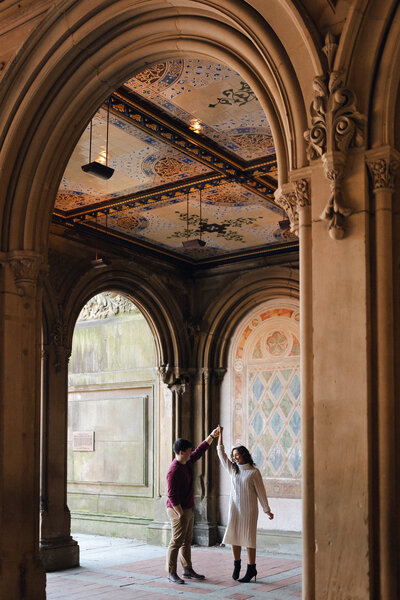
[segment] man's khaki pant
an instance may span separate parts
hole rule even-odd
[[[175,573],[177,570],[177,558],[179,552],[180,561],[184,569],[192,567],[191,556],[191,545],[193,537],[194,517],[194,513],[192,508],[184,510],[184,515],[180,518],[172,508],[167,508],[167,513],[171,522],[172,534],[170,542],[167,550],[166,567],[168,573]]]

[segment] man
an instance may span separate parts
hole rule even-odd
[[[171,582],[181,584],[186,582],[177,575],[177,564],[178,552],[184,570],[183,577],[190,579],[205,579],[204,575],[197,574],[192,567],[191,556],[191,545],[193,536],[194,518],[194,491],[192,465],[203,456],[210,446],[213,440],[219,437],[219,426],[193,451],[193,445],[190,441],[180,438],[175,441],[173,448],[175,455],[167,474],[168,493],[167,506],[167,513],[171,522],[172,534],[167,553],[166,567],[168,572],[168,578]]]

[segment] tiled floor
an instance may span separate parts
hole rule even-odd
[[[82,535],[75,535],[81,549],[81,568],[48,574],[47,583],[47,600],[172,600],[176,598],[187,600],[209,599],[214,600],[293,600],[301,598],[301,562],[298,557],[283,556],[264,553],[257,555],[257,582],[239,583],[231,579],[232,561],[229,549],[216,547],[211,548],[193,547],[193,566],[199,572],[207,575],[204,581],[187,581],[185,585],[172,584],[167,579],[164,571],[165,563],[165,548],[150,546],[138,541]]]

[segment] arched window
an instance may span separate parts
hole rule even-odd
[[[233,390],[231,411],[232,419],[232,444],[242,443],[249,447],[254,459],[264,478],[268,494],[274,497],[299,498],[301,494],[301,422],[299,312],[297,302],[282,299],[267,302],[253,310],[240,325],[234,337],[231,349],[231,390]]]

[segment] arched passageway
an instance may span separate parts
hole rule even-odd
[[[48,235],[56,193],[68,159],[91,115],[117,86],[149,63],[187,53],[213,57],[232,66],[252,86],[269,119],[276,146],[279,175],[278,203],[287,211],[300,239],[301,319],[305,529],[305,598],[393,598],[397,596],[399,523],[395,515],[398,451],[395,443],[398,420],[395,406],[398,308],[396,291],[397,221],[395,172],[399,159],[395,110],[398,105],[399,62],[391,60],[398,36],[398,3],[359,0],[353,6],[281,2],[274,5],[226,0],[194,2],[79,2],[67,1],[42,8],[21,24],[20,36],[9,52],[0,90],[1,164],[1,334],[2,450],[0,460],[2,488],[6,490],[1,499],[1,539],[8,541],[2,557],[2,588],[17,598],[44,599],[44,572],[38,560],[40,359],[43,279],[49,262],[52,285],[58,277],[56,298],[49,300],[53,311],[47,332],[51,333],[55,388],[76,316],[88,295],[94,276],[84,265],[90,251],[72,236]],[[191,431],[199,438],[213,417],[213,404],[226,364],[227,339],[216,340],[229,331],[230,314],[221,308],[221,286],[216,300],[213,275],[202,299],[196,295],[205,274],[184,272],[176,285],[174,268],[151,258],[145,267],[136,252],[128,260],[131,277],[126,278],[118,260],[98,279],[130,294],[138,282],[139,293],[156,289],[166,293],[168,308],[157,317],[160,329],[159,368],[167,383],[183,369],[214,369],[200,372],[193,396],[176,399],[169,431]],[[206,535],[211,537],[213,479],[205,465],[197,480],[198,494],[205,494]],[[224,268],[218,286],[231,285],[234,273],[239,285],[251,285],[247,274],[255,265],[242,269]],[[195,424],[183,409],[188,401],[203,419]],[[234,283],[232,289],[232,316],[240,308]],[[153,308],[160,307],[160,294],[145,294]],[[4,35],[7,39],[18,19],[11,13]],[[268,279],[273,258],[259,271]],[[346,448],[344,462],[337,461],[337,447]],[[308,159],[303,133],[310,126]],[[69,292],[78,280],[76,296]],[[203,358],[193,363],[187,356]]]

